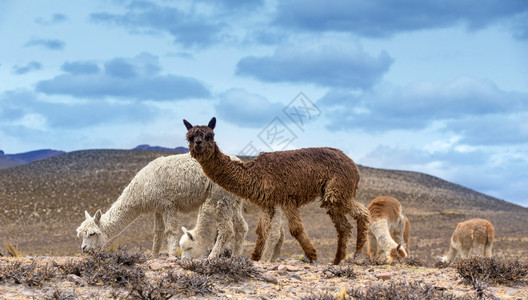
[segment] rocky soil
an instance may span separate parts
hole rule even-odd
[[[465,282],[453,267],[440,268],[417,266],[413,266],[404,262],[390,265],[378,265],[358,264],[346,261],[339,266],[315,263],[309,264],[297,259],[290,259],[276,263],[253,263],[255,274],[238,280],[234,277],[209,275],[205,281],[209,291],[205,293],[200,292],[208,289],[196,283],[194,287],[181,288],[173,293],[172,298],[207,299],[388,299],[399,295],[400,299],[478,299],[479,295],[475,287]],[[25,283],[16,283],[12,280],[0,280],[0,298],[5,299],[135,299],[140,298],[149,299],[143,286],[143,295],[124,285],[104,283],[89,284],[86,277],[70,274],[61,274],[32,286]],[[144,280],[151,282],[153,286],[171,273],[174,278],[196,278],[200,275],[193,271],[184,269],[178,262],[179,258],[165,258],[149,259],[136,266],[131,267],[144,270]],[[492,284],[483,284],[482,299],[528,299],[528,285],[526,279],[506,285]],[[16,262],[22,265],[36,264],[57,271],[60,267],[86,258],[76,257],[57,257],[7,258],[0,258],[0,268]],[[152,299],[158,298],[152,293]]]

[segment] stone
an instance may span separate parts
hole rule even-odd
[[[263,274],[262,277],[265,281],[275,284],[278,284],[278,280],[276,276],[272,273],[271,272],[267,272]]]
[[[290,265],[296,265],[303,264],[305,263],[300,260],[291,260],[289,261],[285,264]]]
[[[288,265],[280,265],[277,270],[280,272],[295,272],[300,270],[300,268],[296,266]]]
[[[291,275],[286,278],[293,279],[297,280],[302,281],[302,278],[296,275]]]
[[[154,270],[152,271],[157,271],[162,269],[164,266],[164,265],[158,262],[154,262],[149,265],[150,269]]]
[[[67,280],[80,286],[86,286],[87,284],[86,280],[83,278],[74,274],[68,274],[67,276]]]
[[[387,280],[391,278],[391,273],[387,273],[389,272],[385,273],[378,273],[375,275],[377,279]]]
[[[167,261],[170,262],[175,262],[179,260],[179,258],[175,256],[171,256],[167,258]]]

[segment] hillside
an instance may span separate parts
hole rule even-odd
[[[18,246],[22,252],[35,255],[73,255],[79,252],[80,241],[75,237],[75,230],[84,218],[84,210],[92,214],[98,209],[106,210],[117,198],[123,189],[138,171],[154,158],[173,154],[162,151],[102,150],[88,150],[67,153],[59,156],[0,171],[0,245],[8,243]],[[411,222],[411,255],[430,261],[447,251],[449,238],[456,223],[474,217],[488,218],[495,226],[497,242],[493,251],[505,257],[525,256],[528,248],[528,209],[502,200],[487,196],[429,175],[413,172],[385,170],[360,166],[361,178],[357,200],[367,205],[375,196],[390,195],[400,200]],[[302,208],[302,213],[307,231],[318,251],[321,262],[330,261],[335,251],[335,231],[326,213],[315,203]],[[144,216],[127,229],[115,242],[146,251],[150,249],[152,224],[150,216]],[[249,255],[255,238],[254,232],[257,216],[246,214],[246,220],[251,225],[244,251]],[[303,253],[297,243],[288,235],[283,248],[284,256],[298,255]],[[194,225],[195,214],[181,216],[182,225],[189,227]],[[356,242],[350,241],[350,248]]]
[[[0,169],[10,168],[16,166],[48,158],[66,153],[63,151],[47,149],[43,149],[41,150],[37,150],[23,153],[13,154],[6,154],[0,149]]]

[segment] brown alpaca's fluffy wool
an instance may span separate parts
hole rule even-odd
[[[265,209],[269,219],[274,214],[276,206],[280,206],[288,220],[290,232],[299,242],[307,257],[312,261],[317,259],[317,254],[303,227],[298,208],[303,205],[320,199],[322,207],[326,209],[336,228],[338,235],[338,246],[333,264],[337,264],[346,257],[347,242],[352,232],[352,226],[345,216],[349,214],[358,221],[358,240],[356,248],[360,250],[365,242],[369,219],[368,209],[354,200],[359,180],[359,171],[354,162],[340,150],[331,148],[309,148],[287,151],[263,153],[251,161],[246,162],[234,161],[221,152],[214,140],[214,128],[217,121],[213,118],[208,126],[193,126],[185,120],[184,122],[188,130],[187,137],[191,154],[201,165],[204,172],[211,180],[231,193],[247,199]],[[266,230],[260,230],[252,257],[256,260],[260,259],[264,242],[266,238]]]

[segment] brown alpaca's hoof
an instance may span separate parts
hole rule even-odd
[[[310,263],[314,263],[312,262],[317,261],[317,255],[315,251],[312,253],[305,253],[305,258],[307,258]]]
[[[251,260],[255,261],[259,261],[261,259],[261,255],[260,254],[252,253],[251,256]]]

